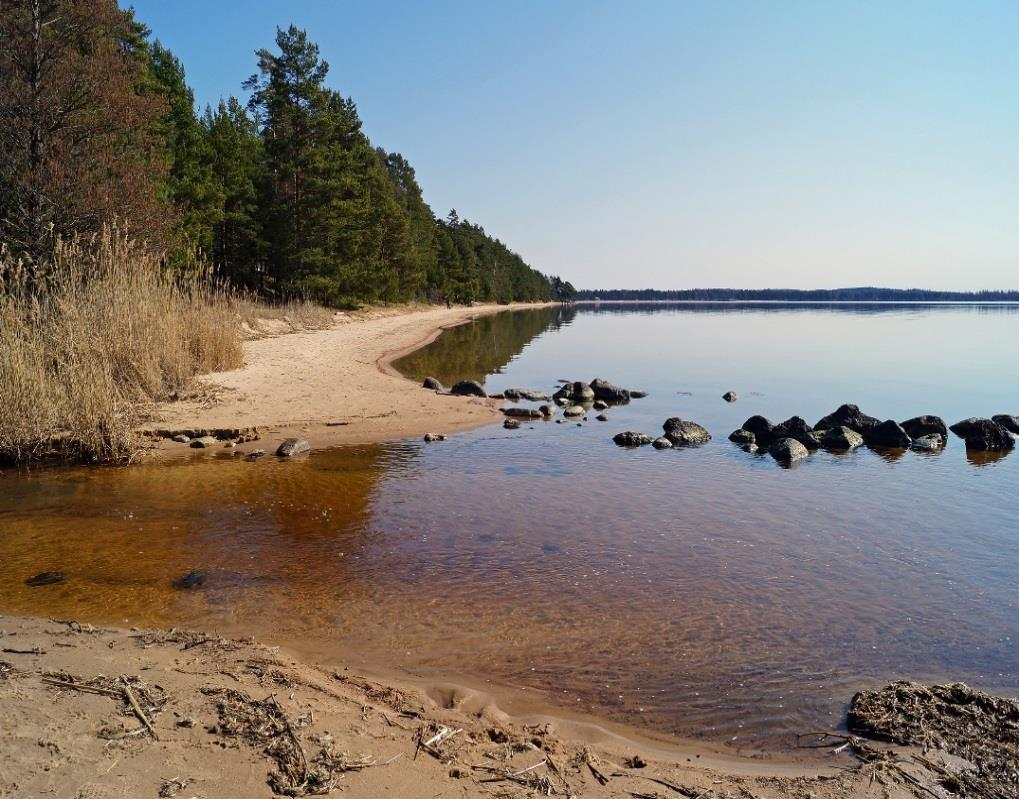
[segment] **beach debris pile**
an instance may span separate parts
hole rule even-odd
[[[1001,798],[1019,796],[1019,700],[999,697],[971,689],[964,684],[927,685],[909,681],[896,681],[874,691],[861,691],[853,697],[847,720],[850,731],[867,737],[903,745],[920,745],[926,750],[941,750],[965,761],[966,767],[951,769],[926,759],[923,764],[938,771],[943,785],[954,793],[971,796]]]
[[[287,796],[324,795],[337,788],[337,777],[344,772],[357,771],[375,765],[374,758],[366,755],[352,756],[346,752],[334,750],[330,736],[319,736],[319,751],[309,760],[298,733],[298,726],[308,721],[302,715],[296,723],[291,721],[274,694],[263,700],[256,700],[240,690],[220,688],[206,688],[202,693],[215,698],[219,722],[217,730],[223,736],[237,738],[260,750],[273,761],[276,768],[269,773],[268,784],[274,792]]]
[[[106,696],[119,700],[122,704],[121,711],[123,715],[135,717],[141,726],[129,730],[104,727],[99,730],[98,735],[111,741],[148,734],[153,740],[158,738],[153,722],[170,698],[160,686],[147,684],[136,676],[109,677],[102,675],[87,679],[62,671],[58,672],[44,672],[41,681],[59,692],[71,691]]]

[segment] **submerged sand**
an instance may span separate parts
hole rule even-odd
[[[363,443],[420,436],[427,432],[448,433],[480,426],[499,418],[498,401],[436,394],[403,377],[391,365],[392,361],[434,340],[443,330],[489,314],[539,305],[520,304],[516,305],[483,305],[466,308],[400,307],[339,314],[329,329],[290,333],[250,340],[244,344],[244,365],[240,369],[206,375],[199,379],[204,389],[198,398],[159,405],[148,428],[168,431],[257,427],[262,440],[245,448],[269,448],[288,436],[306,437],[314,446]]]
[[[625,797],[757,797],[912,797],[903,781],[886,778],[846,750],[813,750],[810,759],[740,759],[689,745],[669,746],[615,733],[597,726],[545,717],[511,719],[483,694],[450,687],[427,691],[370,679],[343,668],[323,668],[296,660],[275,648],[198,632],[101,629],[75,622],[0,617],[0,796],[26,798],[129,799],[172,796],[221,799],[341,792],[350,797],[524,797],[528,796]]]

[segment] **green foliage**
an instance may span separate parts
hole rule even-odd
[[[42,247],[54,221],[60,234],[91,229],[110,217],[124,218],[168,250],[171,266],[183,261],[195,246],[208,253],[231,283],[277,298],[304,297],[335,305],[410,301],[451,302],[547,300],[558,294],[551,282],[503,244],[453,212],[444,220],[437,219],[424,199],[413,168],[402,155],[375,148],[364,133],[355,102],[325,84],[330,69],[305,31],[292,27],[277,30],[274,49],[257,50],[257,70],[242,86],[251,93],[247,108],[232,97],[196,117],[193,95],[180,60],[111,0],[97,0],[101,14],[90,20],[78,0],[46,0],[35,17],[23,8],[0,23],[0,65],[11,67],[1,74],[0,112],[0,155],[0,230],[21,250]],[[39,158],[37,141],[64,106],[67,93],[89,99],[74,121],[82,134],[67,141],[87,153],[96,173],[84,181],[67,162],[61,172]],[[57,79],[41,87],[13,68],[29,53],[49,53]],[[31,100],[44,89],[52,93],[51,109]],[[79,147],[78,142],[102,142],[105,149]]]

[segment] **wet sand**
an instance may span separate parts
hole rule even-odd
[[[595,723],[540,714],[510,717],[486,694],[457,686],[434,685],[429,688],[378,682],[342,667],[321,668],[250,640],[234,641],[203,633],[101,629],[72,622],[0,616],[0,709],[0,796],[114,799],[143,796],[254,797],[274,795],[267,782],[288,748],[313,771],[325,769],[333,789],[355,797],[465,797],[553,795],[590,797],[788,797],[911,796],[904,786],[871,781],[871,772],[849,754],[815,750],[800,759],[745,760],[692,746],[656,744]],[[258,729],[273,729],[264,717],[267,705],[281,722],[266,739],[240,721],[248,712],[264,714]],[[420,746],[445,730],[453,735],[428,747]],[[125,679],[139,708],[121,688]]]
[[[146,430],[173,430],[257,428],[262,439],[239,447],[241,451],[273,448],[286,437],[297,436],[308,439],[313,447],[374,442],[422,436],[426,432],[449,433],[478,427],[499,418],[498,401],[435,394],[402,377],[391,365],[393,361],[433,341],[444,330],[482,316],[514,309],[542,307],[534,304],[488,305],[447,309],[430,306],[380,308],[351,313],[338,313],[332,328],[259,338],[245,342],[245,364],[239,369],[202,376],[202,397],[158,405]],[[162,450],[186,449],[186,445],[163,441]]]

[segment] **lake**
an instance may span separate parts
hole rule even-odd
[[[430,445],[412,441],[318,451],[299,461],[242,461],[225,451],[127,468],[75,468],[4,472],[0,480],[0,611],[123,624],[193,626],[283,643],[326,662],[371,662],[425,680],[493,681],[502,692],[538,692],[543,701],[662,733],[704,738],[746,751],[784,749],[796,732],[839,727],[853,691],[895,678],[957,680],[1015,696],[1019,687],[1019,454],[969,453],[955,436],[943,452],[819,451],[791,470],[735,446],[726,436],[754,413],[779,421],[796,414],[812,422],[847,401],[882,419],[938,414],[950,424],[968,416],[1019,412],[1019,371],[1013,366],[1019,307],[1007,305],[604,305],[508,312],[456,328],[396,364],[408,376],[483,380],[491,393],[515,386],[553,391],[557,380],[602,377],[650,395],[608,411],[609,422],[529,422],[513,432],[495,424]],[[611,435],[627,429],[657,434],[670,415],[700,422],[714,437],[704,448],[661,450],[616,448]],[[175,591],[172,580],[193,567],[209,572],[200,590]],[[64,584],[29,589],[24,578],[47,569],[67,572]],[[720,398],[729,389],[741,397],[731,405]]]

